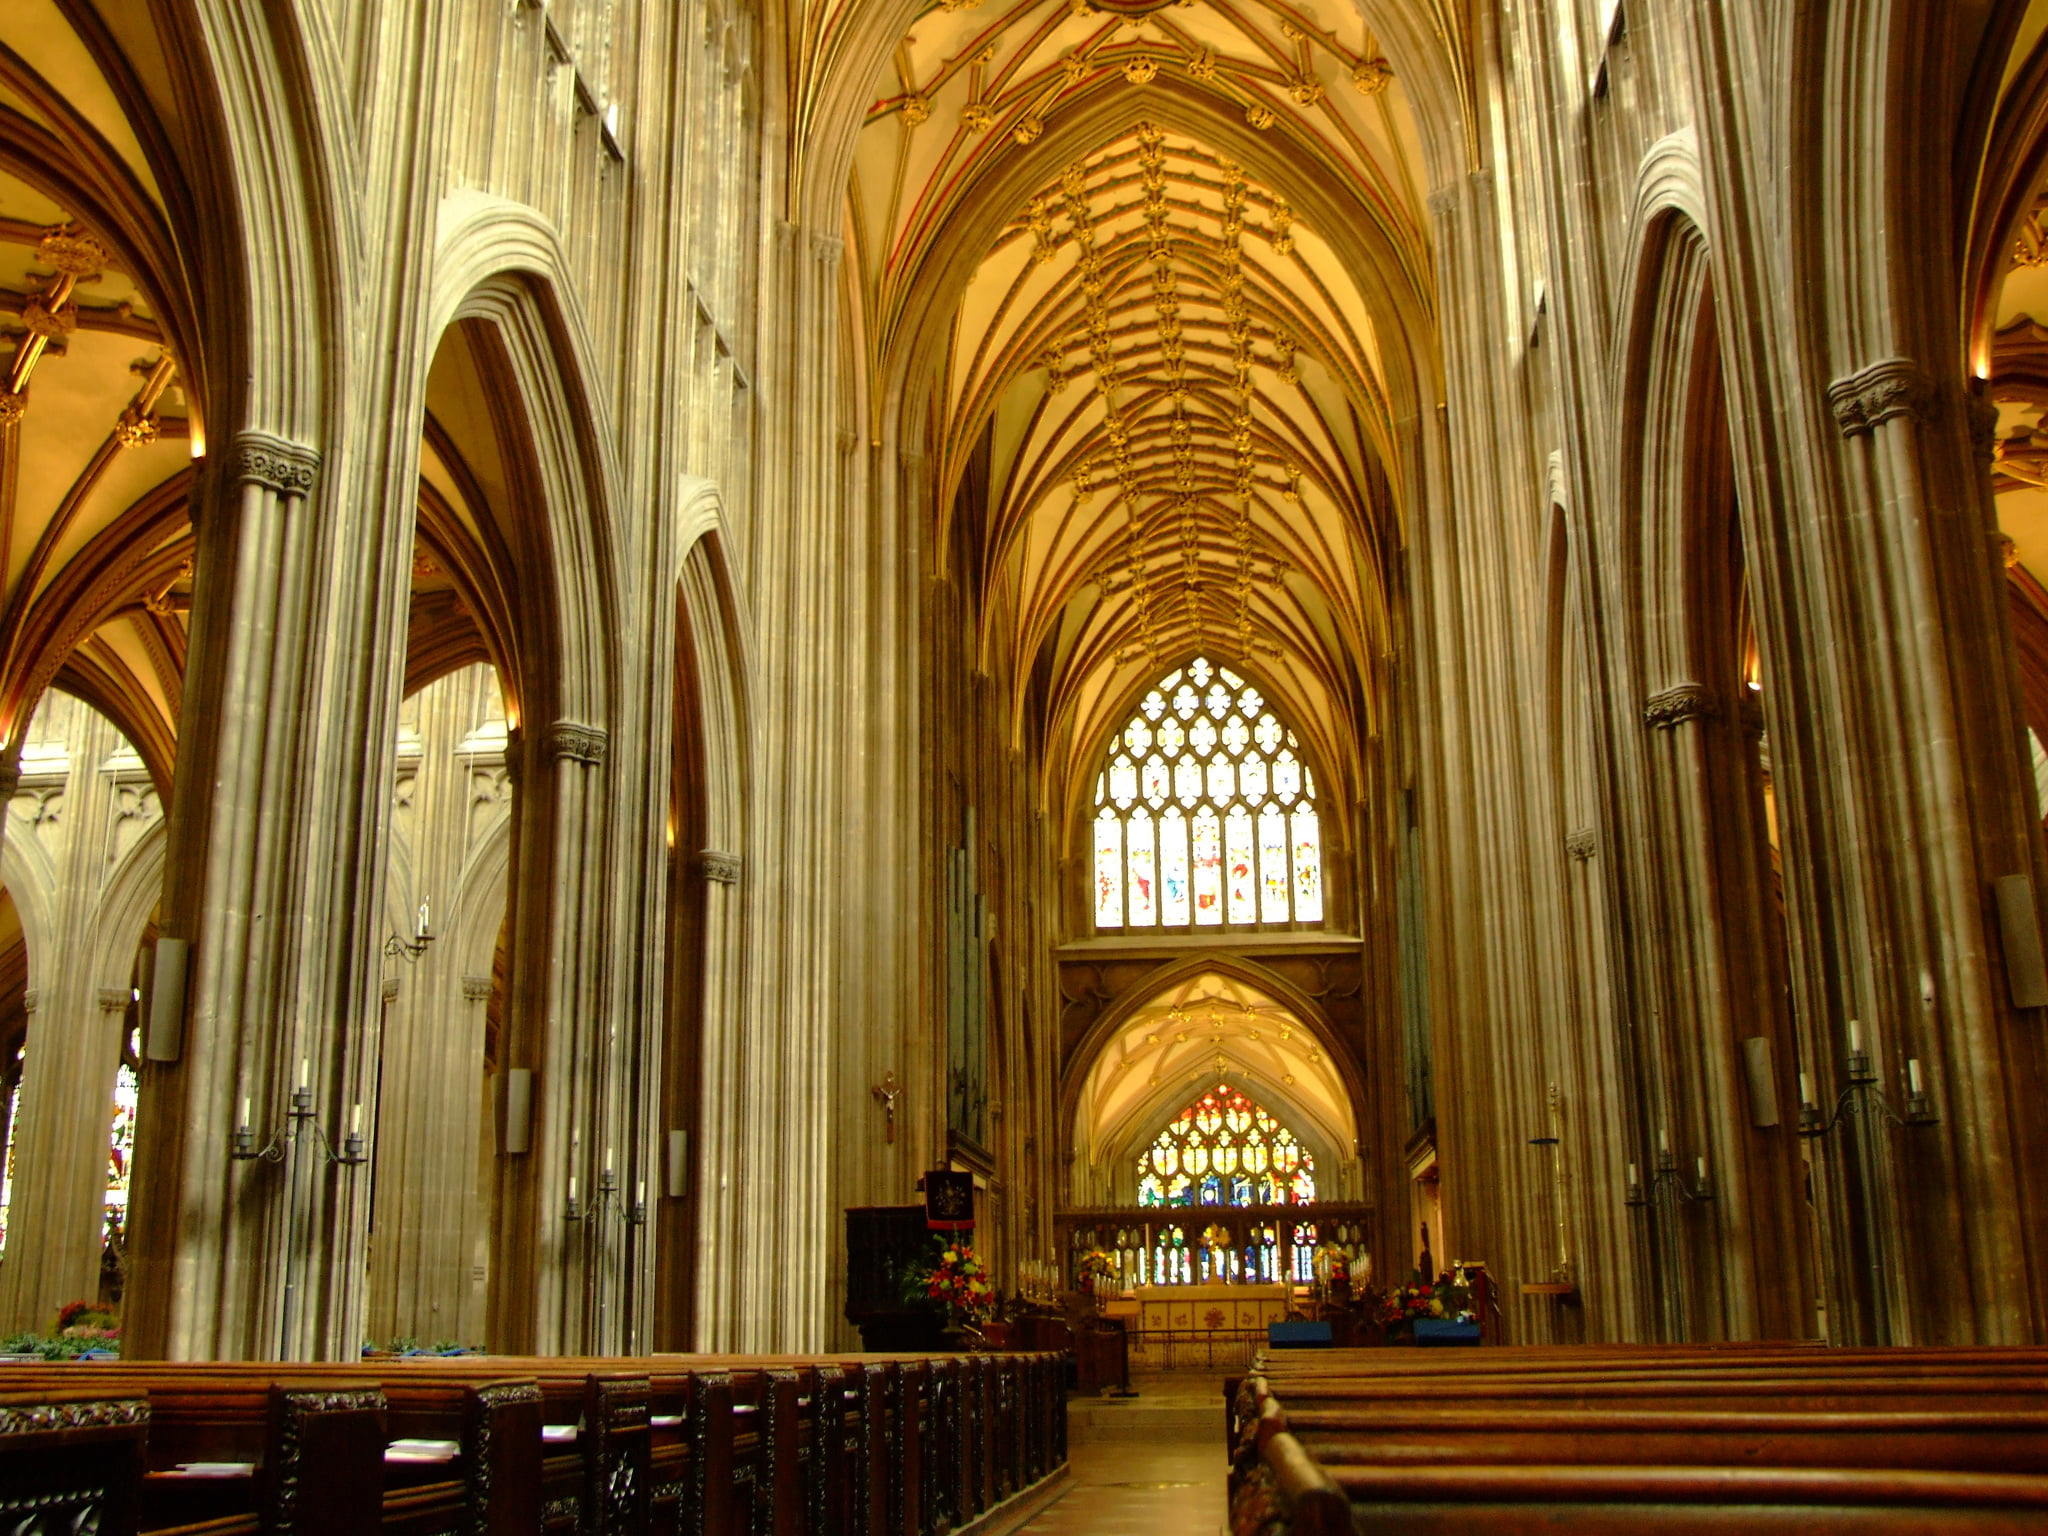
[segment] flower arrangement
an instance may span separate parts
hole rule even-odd
[[[49,1362],[92,1356],[117,1356],[120,1351],[120,1331],[118,1313],[97,1303],[80,1300],[68,1303],[58,1311],[54,1330],[48,1335],[26,1332],[0,1339],[0,1354],[38,1357]]]
[[[942,1248],[925,1284],[925,1295],[942,1302],[951,1310],[971,1320],[986,1315],[992,1305],[993,1293],[985,1267],[966,1242],[952,1242]]]
[[[1085,1252],[1077,1263],[1077,1283],[1080,1289],[1091,1292],[1104,1288],[1105,1282],[1113,1281],[1116,1274],[1116,1266],[1110,1254],[1106,1250],[1096,1247]]]
[[[1470,1320],[1470,1289],[1447,1272],[1431,1282],[1417,1272],[1406,1285],[1390,1289],[1380,1300],[1377,1315],[1381,1322],[1390,1325],[1407,1324],[1426,1319]]]

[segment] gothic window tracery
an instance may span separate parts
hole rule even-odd
[[[1199,657],[1160,679],[1113,741],[1097,783],[1094,829],[1094,909],[1098,929],[1235,927],[1320,923],[1323,913],[1321,842],[1314,780],[1293,733],[1272,712],[1258,689],[1230,670]]]
[[[1139,1202],[1141,1206],[1234,1206],[1308,1204],[1315,1199],[1314,1157],[1284,1125],[1227,1083],[1221,1083],[1183,1110],[1138,1158]]]

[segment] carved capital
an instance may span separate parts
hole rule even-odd
[[[829,268],[837,267],[844,256],[844,238],[838,235],[814,234],[811,241],[813,258],[822,266]]]
[[[1586,862],[1594,856],[1597,846],[1597,839],[1595,831],[1589,827],[1570,831],[1565,837],[1565,848],[1568,855],[1574,862]]]
[[[1643,710],[1644,724],[1653,729],[1670,729],[1688,721],[1718,718],[1720,705],[1706,685],[1686,681],[1655,693],[1646,700]]]
[[[739,854],[712,850],[704,850],[698,854],[695,864],[696,872],[707,882],[736,886],[740,878],[743,860]]]
[[[1933,382],[1918,365],[1904,358],[1890,358],[1834,382],[1828,388],[1829,399],[1844,438],[1871,432],[1878,426],[1902,415],[1924,423],[1934,418],[1936,392]]]
[[[487,1001],[493,988],[493,978],[489,975],[466,974],[462,979],[462,989],[464,998],[471,1002]]]
[[[5,761],[0,761],[0,803],[15,795],[19,787],[21,771],[18,759],[11,758]]]
[[[607,733],[601,728],[574,721],[562,720],[548,726],[542,736],[543,749],[549,758],[573,760],[593,765],[605,763],[608,746]]]
[[[25,1013],[32,1015],[38,1010],[40,999],[39,989],[32,987],[24,989],[22,996],[23,1009]]]
[[[106,1012],[117,1012],[125,1010],[131,1000],[131,991],[125,988],[100,988],[97,993],[98,1008]]]
[[[381,995],[384,1002],[388,1003],[394,1001],[399,995],[402,979],[394,975],[383,979],[381,986]]]
[[[282,495],[308,496],[313,488],[321,461],[321,455],[311,447],[256,430],[247,430],[237,435],[231,446],[228,461],[231,484],[255,483]]]

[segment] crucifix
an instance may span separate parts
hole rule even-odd
[[[871,1095],[884,1106],[885,1113],[885,1142],[893,1144],[895,1140],[895,1109],[896,1101],[902,1091],[892,1070],[886,1073],[882,1084],[871,1087]]]

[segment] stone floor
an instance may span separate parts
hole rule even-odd
[[[1217,1536],[1226,1529],[1225,1461],[1221,1372],[1133,1377],[1136,1398],[1105,1401],[1075,1399],[1069,1409],[1070,1478],[1065,1494],[1020,1529],[1018,1536]]]

